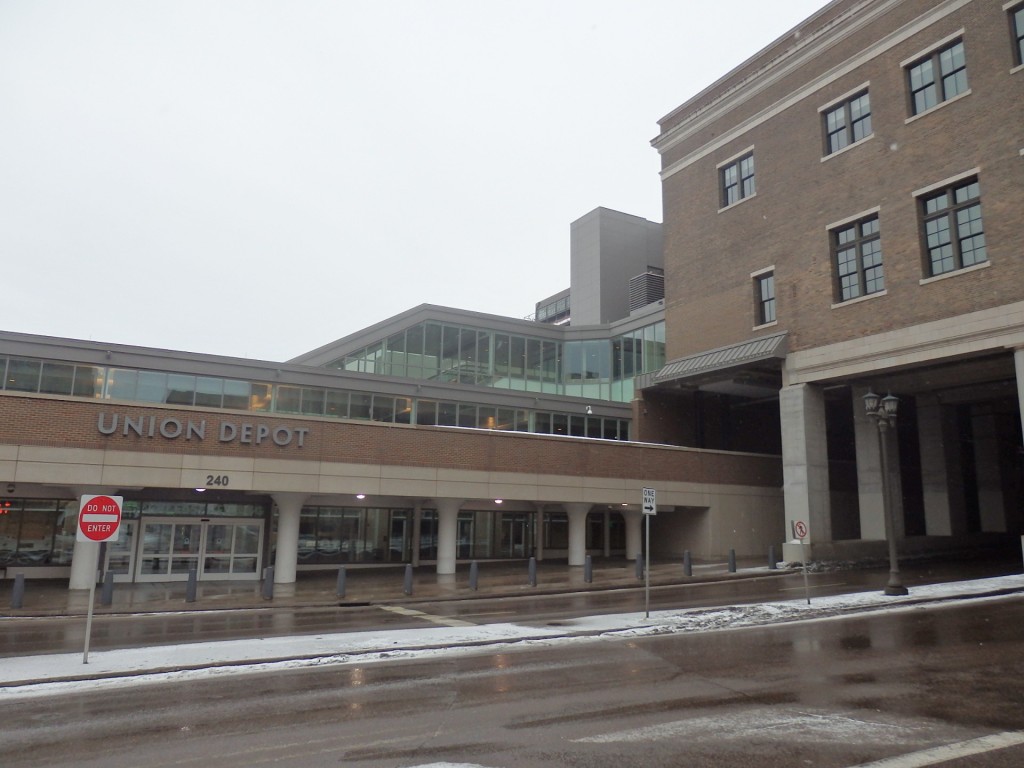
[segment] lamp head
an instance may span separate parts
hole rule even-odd
[[[880,397],[869,389],[868,393],[863,396],[863,400],[866,413],[870,415],[877,413]]]

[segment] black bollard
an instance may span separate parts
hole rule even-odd
[[[114,576],[113,572],[108,571],[104,576],[100,599],[100,605],[104,606],[108,606],[112,605],[113,597],[113,592]]]
[[[775,553],[775,546],[771,545],[769,549],[769,562],[768,566],[770,570],[777,570],[777,561]]]
[[[197,593],[197,564],[192,564],[189,570],[188,578],[186,586],[185,600],[188,604],[196,601]]]
[[[264,599],[272,599],[274,592],[274,567],[271,566],[265,569],[265,575],[262,587],[261,594]]]
[[[412,595],[413,591],[413,568],[411,564],[407,564],[405,570],[404,578],[403,593],[408,596]]]
[[[470,565],[469,578],[469,585],[471,590],[475,591],[478,589],[479,569],[477,561],[473,560]]]
[[[684,556],[683,561],[684,575],[688,577],[692,577],[692,569],[691,554],[689,550],[684,550]]]
[[[638,580],[642,580],[644,575],[644,566],[643,557],[642,553],[637,553],[635,564],[635,575]]]
[[[339,568],[337,579],[336,595],[340,598],[344,598],[346,595],[346,569],[344,565]]]
[[[585,558],[584,573],[584,579],[585,583],[592,583],[593,579],[592,557],[588,554]]]
[[[25,577],[23,573],[19,573],[15,577],[11,600],[11,609],[19,609],[23,607],[25,590]]]
[[[734,548],[729,550],[728,569],[730,573],[735,573],[737,569],[736,562],[736,557]]]
[[[535,557],[529,558],[528,573],[529,584],[532,588],[537,586],[537,562]]]

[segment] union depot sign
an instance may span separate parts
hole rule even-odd
[[[206,419],[181,418],[174,416],[129,416],[124,414],[99,412],[97,426],[100,434],[108,436],[136,437],[152,439],[198,441],[213,440],[223,444],[259,445],[268,442],[280,447],[303,447],[310,428],[260,422],[243,422],[221,421],[218,428],[208,431]]]

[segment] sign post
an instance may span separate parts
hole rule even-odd
[[[642,488],[642,510],[645,521],[645,617],[649,618],[650,613],[649,608],[650,578],[650,520],[652,516],[656,514],[656,490],[653,488]]]
[[[801,558],[803,566],[803,574],[807,604],[810,605],[810,596],[808,578],[806,550],[804,541],[808,534],[808,527],[806,522],[801,520],[792,521],[793,536],[798,540],[801,547]]]
[[[117,542],[121,520],[123,497],[102,495],[83,495],[80,500],[77,535],[76,542]],[[91,634],[95,594],[96,577],[94,572],[90,585],[83,657],[83,664],[87,664]],[[101,566],[100,558],[103,548],[98,547],[96,572]]]

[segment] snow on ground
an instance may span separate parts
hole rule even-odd
[[[962,598],[994,597],[1024,590],[1024,574],[997,578],[914,587],[907,597],[888,597],[877,591],[835,596],[770,603],[680,610],[595,616],[535,626],[510,623],[452,627],[431,626],[422,629],[274,637],[89,652],[87,665],[82,653],[8,657],[0,660],[0,701],[79,690],[91,690],[256,671],[343,664],[364,664],[393,659],[434,657],[491,650],[503,644],[552,645],[598,637],[625,637],[731,629],[786,622],[831,618],[870,611],[914,608]]]

